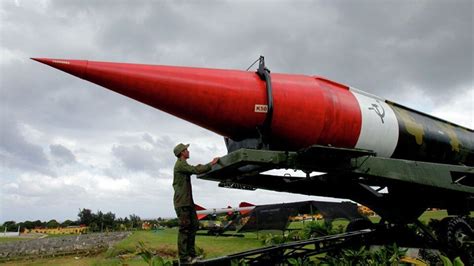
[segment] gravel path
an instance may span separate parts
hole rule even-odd
[[[78,254],[94,254],[99,253],[107,249],[115,243],[127,237],[132,233],[128,232],[112,232],[110,233],[95,233],[80,235],[53,237],[23,241],[17,241],[5,243],[0,243],[0,262],[4,261],[42,257],[47,257],[67,255]]]

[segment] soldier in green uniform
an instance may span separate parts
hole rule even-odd
[[[195,240],[195,235],[199,225],[197,218],[195,207],[192,195],[191,176],[193,174],[201,174],[211,170],[212,165],[216,164],[219,158],[215,158],[209,163],[205,165],[199,165],[193,166],[188,164],[187,159],[189,158],[188,143],[187,145],[180,143],[173,150],[175,156],[178,158],[174,167],[174,174],[173,187],[175,192],[174,195],[174,205],[176,213],[178,217],[179,226],[178,247],[179,259],[181,263],[191,263],[196,261]]]

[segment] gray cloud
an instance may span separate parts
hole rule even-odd
[[[60,144],[53,144],[49,146],[51,153],[51,154],[55,160],[58,165],[61,166],[69,164],[76,163],[76,158],[74,154],[67,148]]]
[[[112,148],[112,154],[119,160],[123,167],[131,171],[148,173],[149,176],[160,177],[159,170],[171,168],[174,163],[175,158],[172,155],[172,146],[173,141],[167,135],[157,139],[148,133],[144,133],[141,138],[136,141],[137,144],[131,145],[117,145]]]
[[[127,168],[131,170],[138,171],[147,171],[156,173],[158,170],[158,162],[155,160],[154,155],[152,150],[146,149],[135,145],[130,147],[121,145],[120,146],[116,146],[112,148],[112,152],[114,156],[118,158],[123,164]]]
[[[472,36],[473,28],[472,1],[457,1],[453,2],[437,1],[393,2],[368,10],[368,6],[374,2],[368,1],[360,3],[345,4],[339,9],[343,13],[342,30],[345,36],[349,37],[347,44],[353,46],[357,55],[366,61],[358,71],[362,72],[361,78],[368,80],[375,78],[376,83],[369,83],[368,87],[378,93],[382,93],[387,90],[393,90],[393,94],[416,87],[426,92],[427,96],[437,101],[443,99],[472,86],[473,68],[473,40]],[[362,60],[351,60],[349,69],[358,69],[354,64],[360,64]],[[362,85],[368,82],[355,78],[356,82]],[[345,76],[351,77],[350,73],[340,73]],[[443,18],[438,20],[434,18]]]
[[[27,171],[34,171],[49,175],[55,175],[52,171],[48,169],[49,162],[41,146],[35,144],[30,142],[25,138],[20,129],[17,122],[3,117],[0,121],[1,126],[0,135],[0,161],[5,167],[10,168],[19,169]]]

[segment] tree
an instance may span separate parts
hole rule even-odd
[[[96,225],[97,223],[97,229],[93,231],[103,231],[103,215],[102,211],[98,210],[96,214],[93,214],[93,220]]]
[[[93,232],[97,232],[100,231],[100,227],[96,222],[92,222],[87,226],[89,226],[89,230]]]
[[[126,226],[125,225],[124,219],[119,217],[120,218],[117,218],[114,222],[114,230],[118,231],[122,231]]]
[[[126,217],[123,219],[123,223],[126,229],[126,230],[130,230],[131,228],[131,223],[128,217]]]
[[[60,224],[54,219],[51,220],[46,223],[46,227],[49,228],[56,228],[60,226]]]
[[[84,207],[81,211],[80,209],[78,215],[79,217],[78,222],[80,223],[78,224],[83,224],[87,226],[89,226],[94,220],[93,214],[92,213],[90,209],[85,209]]]
[[[40,227],[44,227],[45,225],[45,223],[39,220],[34,221],[32,222],[33,226],[33,228]]]
[[[66,227],[76,225],[76,222],[69,220],[67,220],[62,223],[61,224],[62,227]]]
[[[3,223],[3,231],[6,226],[7,230],[8,231],[16,231],[18,228],[18,226],[15,221],[7,221]]]
[[[130,228],[140,228],[141,226],[141,218],[138,216],[134,214],[130,214],[132,215],[129,215],[130,223]]]
[[[114,214],[111,212],[107,212],[107,213],[103,215],[103,223],[105,228],[108,229],[112,229],[114,228],[115,218],[115,214]]]
[[[22,223],[24,225],[22,225],[24,228],[31,229],[35,228],[35,225],[33,221],[26,221]]]

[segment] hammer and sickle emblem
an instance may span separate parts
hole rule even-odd
[[[378,100],[377,103],[373,103],[372,106],[372,107],[367,108],[370,110],[374,110],[374,111],[380,118],[382,123],[384,123],[385,110],[384,109],[380,104]]]

